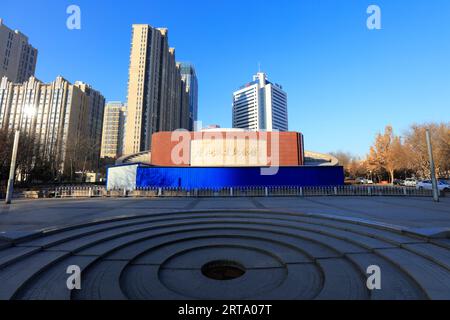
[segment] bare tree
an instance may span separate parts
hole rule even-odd
[[[53,179],[53,171],[51,168],[51,159],[46,159],[41,152],[42,149],[38,141],[35,137],[24,132],[21,132],[16,163],[17,167],[17,172],[20,177],[20,182],[25,183],[29,183],[35,181],[48,181]],[[13,144],[14,134],[13,130],[0,129],[0,180],[6,180],[9,170]]]
[[[87,172],[95,170],[95,172],[98,168],[100,155],[99,152],[99,144],[92,139],[88,137],[80,137],[67,144],[65,151],[65,156],[64,171],[66,176],[69,177],[70,175],[70,180],[73,181],[75,172],[82,172],[84,178]]]
[[[359,157],[348,152],[339,151],[335,152],[329,153],[338,159],[340,165],[344,167],[345,173],[347,177],[355,178],[361,176],[366,176],[367,172],[365,161],[361,160]]]

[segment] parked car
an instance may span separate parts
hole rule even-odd
[[[360,184],[365,185],[370,184],[374,184],[374,182],[372,180],[360,177],[355,180],[356,184]]]
[[[425,189],[426,190],[431,190],[433,189],[432,182],[431,180],[425,180],[419,182],[416,187],[417,189],[421,190]],[[438,187],[439,191],[443,191],[448,192],[450,191],[450,185],[442,181],[438,181]]]
[[[398,186],[403,186],[405,185],[405,181],[400,179],[396,179],[393,181],[393,185]]]
[[[419,182],[415,179],[413,178],[409,178],[405,180],[404,185],[408,187],[416,187],[418,183]]]

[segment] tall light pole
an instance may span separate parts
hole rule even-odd
[[[13,195],[14,183],[16,164],[17,155],[19,140],[20,135],[20,131],[16,129],[15,135],[13,149],[11,161],[10,172],[7,189],[6,200],[5,199],[6,204],[11,204],[12,197]]]
[[[439,193],[437,181],[436,176],[434,159],[432,149],[431,138],[430,131],[428,128],[426,131],[426,136],[428,148],[429,157],[430,165],[430,170],[432,183],[433,191],[433,198],[435,202],[439,202]]]

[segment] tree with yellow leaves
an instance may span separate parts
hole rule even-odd
[[[367,163],[370,169],[375,172],[380,171],[383,169],[389,173],[391,183],[393,183],[395,179],[395,171],[406,167],[406,153],[400,137],[394,134],[392,126],[388,125],[385,129],[385,133],[377,135],[374,144],[370,149],[370,152],[367,161]]]

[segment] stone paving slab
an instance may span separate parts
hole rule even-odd
[[[285,197],[281,198],[256,198],[267,209],[284,209],[306,213],[330,214],[336,216],[362,218],[370,220],[409,227],[450,227],[450,198],[444,198],[437,204],[428,198],[364,197],[316,197],[310,198]],[[14,202],[11,206],[0,206],[0,231],[34,230],[56,225],[61,226],[73,223],[80,223],[99,218],[112,218],[120,215],[145,214],[161,211],[162,202],[169,211],[174,210],[190,209],[193,199],[111,199],[85,199],[81,200],[71,199],[54,199],[22,200]],[[205,209],[217,209],[217,199],[201,199],[198,205]],[[247,208],[254,207],[250,198],[239,198],[241,204]],[[232,198],[227,200],[232,203],[236,200]],[[223,205],[220,209],[224,209],[227,205]]]

